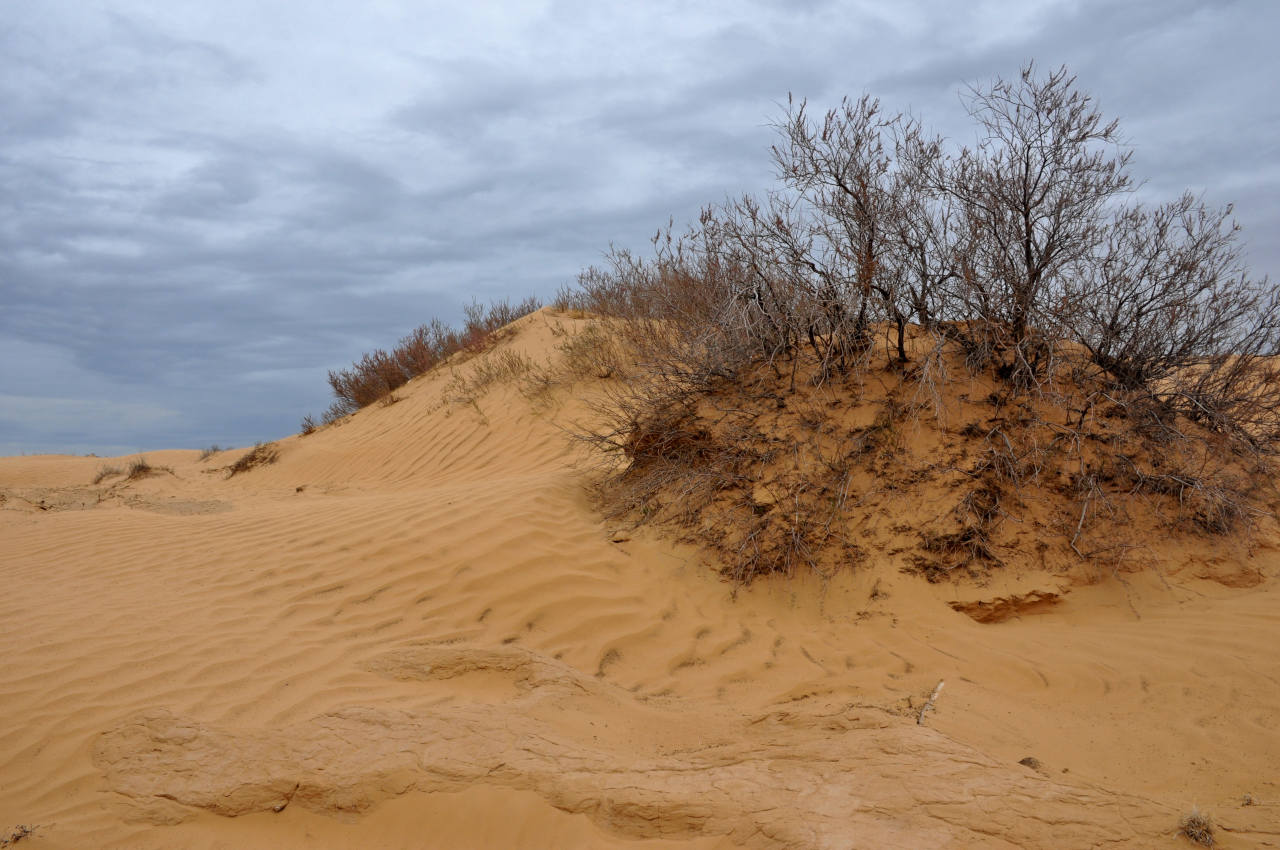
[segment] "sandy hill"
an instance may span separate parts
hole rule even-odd
[[[1218,847],[1256,848],[1280,845],[1280,674],[1277,540],[1260,532],[1244,552],[1228,540],[1174,557],[1160,548],[1137,569],[1053,569],[1027,557],[964,579],[930,582],[876,556],[823,582],[808,573],[759,579],[735,595],[698,549],[601,519],[584,487],[591,468],[563,426],[585,418],[594,380],[538,380],[589,322],[544,310],[523,319],[488,353],[450,363],[396,391],[396,403],[373,406],[315,433],[275,443],[275,461],[227,476],[244,452],[149,452],[150,471],[128,476],[134,458],[25,457],[0,459],[0,836],[34,848],[272,847],[1137,848],[1189,846],[1177,825],[1196,806],[1213,818]]]

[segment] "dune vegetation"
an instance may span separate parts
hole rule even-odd
[[[1120,564],[1143,543],[1115,532],[1133,523],[1179,535],[1235,535],[1269,519],[1274,448],[1280,432],[1280,292],[1248,274],[1231,208],[1213,209],[1189,193],[1155,205],[1139,199],[1117,122],[1107,120],[1064,68],[1042,75],[1029,64],[1017,79],[969,89],[966,102],[980,138],[974,147],[956,146],[866,95],[814,117],[804,101],[790,101],[772,151],[780,186],[764,198],[745,197],[709,207],[688,231],[659,230],[649,257],[618,249],[559,294],[554,307],[599,320],[567,348],[569,369],[609,379],[577,434],[602,457],[599,504],[608,516],[667,526],[716,553],[724,573],[739,581],[805,567],[824,575],[880,552],[901,553],[926,578],[979,573],[1013,555],[1062,564],[1087,558]],[[337,399],[326,422],[385,397],[405,381],[460,351],[479,351],[502,323],[538,307],[533,302],[470,307],[462,331],[433,322],[414,331],[390,354],[378,351],[329,378]],[[906,504],[926,522],[884,526],[874,518]]]

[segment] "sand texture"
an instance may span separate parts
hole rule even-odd
[[[592,470],[564,427],[589,415],[590,379],[540,386],[483,367],[507,351],[553,366],[562,340],[582,321],[539,311],[485,355],[451,363],[343,422],[277,443],[277,460],[229,478],[227,469],[246,449],[200,458],[198,451],[150,451],[151,474],[126,478],[131,458],[21,457],[0,460],[0,843],[21,824],[35,830],[19,847],[794,848],[1189,848],[1176,827],[1194,805],[1212,816],[1221,848],[1280,847],[1280,561],[1273,533],[1260,530],[1246,547],[1206,544],[1189,554],[1157,533],[1140,570],[1094,564],[1067,571],[1012,561],[982,579],[932,583],[874,558],[825,582],[808,575],[760,580],[735,595],[696,550],[655,532],[603,522],[585,486]],[[93,484],[105,466],[122,470]]]

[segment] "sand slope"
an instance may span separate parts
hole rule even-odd
[[[581,383],[526,398],[514,381],[466,388],[475,360],[411,382],[395,405],[370,408],[337,426],[280,442],[278,462],[229,479],[222,469],[242,453],[150,452],[153,476],[90,484],[106,461],[90,458],[6,458],[0,467],[0,840],[18,823],[37,827],[24,847],[86,847],[1178,847],[1177,820],[1195,804],[1214,815],[1222,847],[1280,846],[1280,613],[1275,542],[1261,537],[1249,562],[1181,562],[1087,582],[1014,566],[980,585],[934,585],[874,565],[821,586],[810,578],[761,582],[736,597],[690,550],[649,535],[605,526],[589,506],[574,445],[558,426],[583,415]],[[577,322],[544,312],[525,318],[502,346],[546,363]],[[917,723],[925,699],[944,681],[934,709]]]

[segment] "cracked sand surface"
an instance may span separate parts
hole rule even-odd
[[[647,706],[628,693],[520,648],[481,649],[449,644],[415,648],[376,658],[369,666],[397,679],[430,680],[495,672],[511,678],[521,694],[509,703],[463,705],[416,712],[353,707],[279,730],[229,730],[163,712],[144,712],[103,735],[94,745],[94,760],[133,817],[169,824],[189,807],[234,816],[300,806],[319,813],[359,813],[405,791],[453,791],[476,783],[536,792],[557,809],[587,815],[603,828],[634,839],[726,836],[741,847],[819,850],[883,846],[1055,847],[1067,833],[1073,846],[1143,846],[1141,836],[1159,833],[1163,814],[1141,798],[1063,786],[1020,766],[1002,764],[941,734],[899,718],[834,734],[822,723],[755,721],[726,714],[694,719],[680,705]],[[642,729],[649,746],[623,748],[592,740],[577,723],[556,723],[556,717],[609,717],[611,724]],[[715,744],[686,751],[660,743],[689,738],[691,721],[703,727],[697,738]]]

